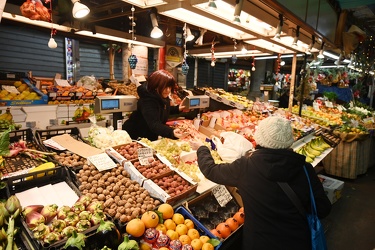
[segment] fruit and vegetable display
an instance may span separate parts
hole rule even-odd
[[[20,202],[16,196],[12,195],[7,199],[4,202],[0,201],[0,249],[11,250],[18,249],[17,242],[16,244],[15,238],[18,231],[17,226],[16,220],[18,220],[22,209]]]
[[[132,163],[135,168],[145,177],[148,179],[152,179],[157,177],[158,176],[165,174],[172,171],[166,164],[162,162],[158,159],[156,157],[150,157],[147,164],[143,164],[138,160],[133,160]]]
[[[27,229],[30,238],[36,241],[38,248],[53,247],[57,249],[71,247],[75,247],[81,250],[86,244],[87,238],[93,235],[96,249],[100,249],[105,246],[110,247],[116,247],[120,244],[121,236],[114,222],[105,214],[103,202],[93,201],[89,195],[81,195],[78,199],[72,206],[64,205],[59,207],[55,204],[43,205],[29,205],[24,207],[22,211],[22,220],[23,224]]]
[[[132,142],[132,140],[128,133],[124,130],[114,130],[113,127],[109,128],[99,126],[95,124],[94,124],[89,128],[88,135],[88,140],[90,144],[90,145],[103,150],[106,148],[125,144]]]
[[[29,86],[29,85],[22,81],[16,81],[9,85],[14,87],[14,92],[9,89],[2,89],[0,92],[0,100],[40,100],[42,97],[30,87]]]
[[[203,88],[199,88],[199,90],[205,93],[209,96],[216,100],[237,108],[242,109],[251,109],[254,102],[250,100],[243,96],[233,94],[222,89],[213,88],[209,87],[201,87]]]
[[[243,224],[245,216],[243,207],[239,206],[237,202],[233,199],[226,204],[225,206],[221,206],[213,195],[207,195],[204,197],[198,198],[194,201],[189,202],[188,206],[193,216],[209,230],[213,235],[222,240],[224,240],[227,238]]]
[[[192,249],[213,250],[222,243],[198,222],[194,217],[189,215],[183,207],[179,207],[175,209],[170,205],[166,203],[160,205],[157,209],[144,213],[141,217],[133,219],[126,225],[126,233],[131,237],[133,237],[138,240],[140,249],[186,249],[184,250]]]
[[[133,160],[138,159],[138,149],[140,148],[144,148],[145,146],[137,142],[132,142],[122,145],[115,146],[112,148],[127,160]]]
[[[77,175],[77,179],[79,183],[79,189],[82,194],[91,197],[93,201],[103,202],[103,211],[108,214],[113,218],[121,223],[125,223],[139,216],[147,211],[155,209],[160,203],[160,201],[151,197],[148,191],[137,182],[130,179],[129,173],[125,170],[123,166],[119,166],[110,170],[99,172],[94,165],[84,165]]]
[[[50,162],[55,152],[45,152],[31,137],[31,140],[27,140],[27,134],[32,134],[31,130],[26,130],[12,131],[11,128],[0,133],[0,156],[2,157],[3,161],[0,167],[0,171],[4,177],[14,174],[19,171],[26,171],[34,168],[44,163]],[[11,137],[10,134],[14,135],[20,133],[22,137],[17,136]]]
[[[298,153],[306,156],[306,162],[312,163],[316,157],[320,156],[326,149],[331,148],[331,147],[328,143],[324,141],[323,137],[319,136],[315,137],[301,147],[294,151]]]

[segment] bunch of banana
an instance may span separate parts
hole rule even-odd
[[[319,136],[314,138],[303,146],[296,150],[297,153],[301,154],[306,156],[306,161],[310,163],[313,162],[316,157],[322,154],[326,149],[330,148],[330,145],[328,144]]]
[[[83,112],[84,111],[82,107],[79,107],[75,110],[74,115],[73,117],[75,118],[78,118],[82,116]]]
[[[13,117],[11,113],[10,114],[10,110],[11,109],[7,108],[5,113],[0,115],[0,120],[2,120],[13,121]]]

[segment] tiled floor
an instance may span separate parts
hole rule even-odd
[[[322,221],[327,230],[326,234],[328,249],[331,250],[371,250],[375,249],[375,166],[368,169],[367,173],[360,176],[355,180],[341,179],[337,177],[331,177],[345,181],[342,197],[337,202],[333,204],[332,210],[329,216]]]

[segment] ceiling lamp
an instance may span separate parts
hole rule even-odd
[[[236,0],[236,2],[234,14],[234,18],[233,22],[239,24],[241,23],[240,15],[241,13],[243,4],[243,0]]]
[[[207,7],[209,9],[217,9],[217,7],[215,1],[216,0],[209,0]]]
[[[315,43],[315,37],[316,36],[312,35],[312,40],[306,52],[305,53],[310,55],[312,50]]]
[[[281,38],[281,34],[283,23],[283,15],[281,14],[279,14],[279,24],[278,24],[274,38],[275,39],[280,40]]]
[[[185,33],[184,32],[184,36],[186,41],[190,41],[194,40],[195,36],[192,34],[190,29],[187,25],[186,22],[183,29]]]
[[[322,59],[324,59],[324,54],[323,56],[324,48],[324,42],[322,42],[321,48],[319,52],[319,56],[318,54],[317,58]]]
[[[74,18],[82,18],[86,16],[90,13],[90,9],[85,5],[81,3],[80,4],[80,0],[71,0],[73,4],[73,6],[72,13]]]
[[[156,8],[152,8],[150,12],[150,16],[153,28],[150,36],[153,38],[159,38],[164,35],[163,34],[162,30],[158,27],[158,22],[156,16]]]
[[[297,47],[298,39],[299,41],[300,26],[297,26],[296,32],[295,36],[293,40],[292,47],[296,48]]]

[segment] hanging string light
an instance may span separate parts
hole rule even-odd
[[[188,53],[186,44],[188,39],[187,26],[186,22],[184,25],[183,31],[184,29],[184,52],[182,66],[182,73],[183,75],[187,75],[188,74],[189,66],[186,61],[187,53]]]
[[[211,47],[211,66],[214,67],[216,62],[215,53],[215,47],[214,49],[215,43],[213,39]]]
[[[50,3],[50,7],[48,11],[50,15],[51,30],[50,37],[48,44],[48,47],[52,49],[53,49],[57,48],[57,44],[54,38],[53,37],[55,34],[56,36],[57,30],[53,28],[52,11],[52,1],[48,2]]]
[[[137,57],[133,53],[134,44],[132,42],[130,45],[131,54],[128,59],[128,60],[130,67],[132,70],[136,68],[136,65],[138,61]],[[131,30],[129,30],[129,33],[131,33],[132,41],[135,41],[136,39],[135,34],[134,36],[135,31],[135,27],[136,25],[135,21],[134,16],[135,9],[133,5],[131,9],[132,14],[129,18],[131,22]]]

